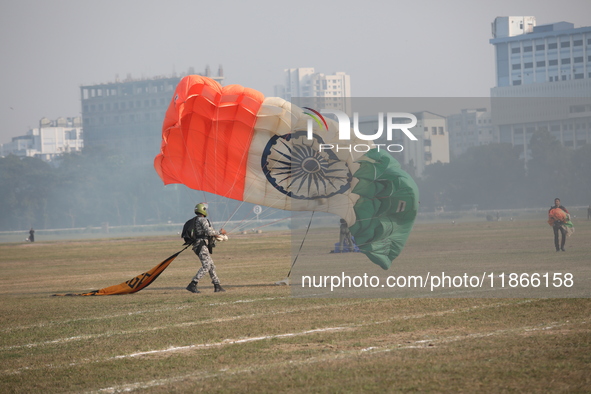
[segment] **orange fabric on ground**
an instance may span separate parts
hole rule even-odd
[[[55,294],[55,296],[88,296],[111,295],[117,295],[135,293],[145,288],[158,278],[158,277],[170,264],[182,251],[181,250],[163,261],[152,269],[133,278],[125,282],[98,290],[95,290],[87,293],[73,294]]]

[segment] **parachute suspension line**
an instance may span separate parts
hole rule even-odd
[[[285,220],[290,219],[290,217],[285,217],[276,220],[270,223],[264,224],[254,228],[255,230],[258,229],[275,224]],[[300,216],[302,216],[301,214]]]
[[[299,256],[299,254],[301,251],[306,238],[310,227],[311,227],[311,225],[314,214],[315,211],[312,211],[312,215],[311,215],[309,223],[304,236],[302,242],[294,260],[287,275],[287,278],[289,278],[293,268]]]
[[[202,195],[203,193],[203,197],[200,201],[199,198],[199,193],[194,193],[192,192],[197,192],[200,190],[196,190],[190,189],[184,185],[183,185],[187,195],[189,196],[188,199],[193,202],[193,205],[196,205],[202,202],[203,203],[207,204],[207,196],[203,190],[201,190]]]
[[[236,230],[242,226],[246,219],[246,218],[250,213],[251,212],[247,212],[238,223],[235,227],[230,230],[229,233],[230,233]]]
[[[277,219],[269,223],[259,225],[251,229],[253,230],[257,230],[261,228],[273,225],[294,217],[294,215],[290,215],[292,216],[289,216]],[[256,220],[256,217],[252,217],[249,219],[244,219],[240,222],[236,228],[238,228],[242,226],[246,226],[248,224]],[[272,214],[272,212],[262,216],[262,219],[264,219],[270,215]],[[305,215],[305,213],[300,213],[299,215],[295,215],[295,217],[301,217]]]
[[[223,224],[222,227],[225,227],[227,223],[231,220],[240,208],[241,208],[244,203],[244,201],[241,201],[240,203],[234,211]]]

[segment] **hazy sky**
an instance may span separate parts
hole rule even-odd
[[[201,73],[208,64],[216,73],[219,64],[223,65],[227,84],[237,83],[259,90],[268,96],[273,94],[273,86],[283,82],[283,68],[314,67],[317,72],[330,73],[343,71],[351,75],[352,95],[358,97],[447,97],[487,97],[494,82],[494,54],[491,39],[491,23],[496,16],[523,15],[535,16],[538,24],[567,21],[578,27],[591,25],[591,0],[511,0],[481,1],[472,0],[358,1],[287,1],[107,0],[95,1],[73,0],[3,0],[0,6],[0,143],[4,143],[38,125],[39,118],[71,117],[80,115],[80,85],[114,82],[117,76],[123,79],[129,74],[135,78],[186,73],[190,66]]]

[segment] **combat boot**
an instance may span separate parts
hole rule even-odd
[[[222,288],[220,284],[215,284],[214,282],[214,292],[225,292],[225,289]]]
[[[197,283],[199,282],[191,281],[189,285],[185,288],[190,292],[195,293],[200,293],[200,292],[197,288]]]

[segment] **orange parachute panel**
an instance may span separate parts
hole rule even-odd
[[[222,86],[210,78],[194,75],[183,78],[177,87],[168,109],[163,123],[161,153],[155,158],[154,165],[157,172],[165,184],[181,183],[191,188],[205,191],[235,199],[242,200],[244,189],[248,152],[254,131],[258,111],[264,99],[264,95],[258,91],[237,85]]]
[[[566,221],[567,215],[568,214],[561,209],[559,208],[553,208],[549,210],[548,217],[548,225],[553,226],[556,221],[562,221],[562,222]]]

